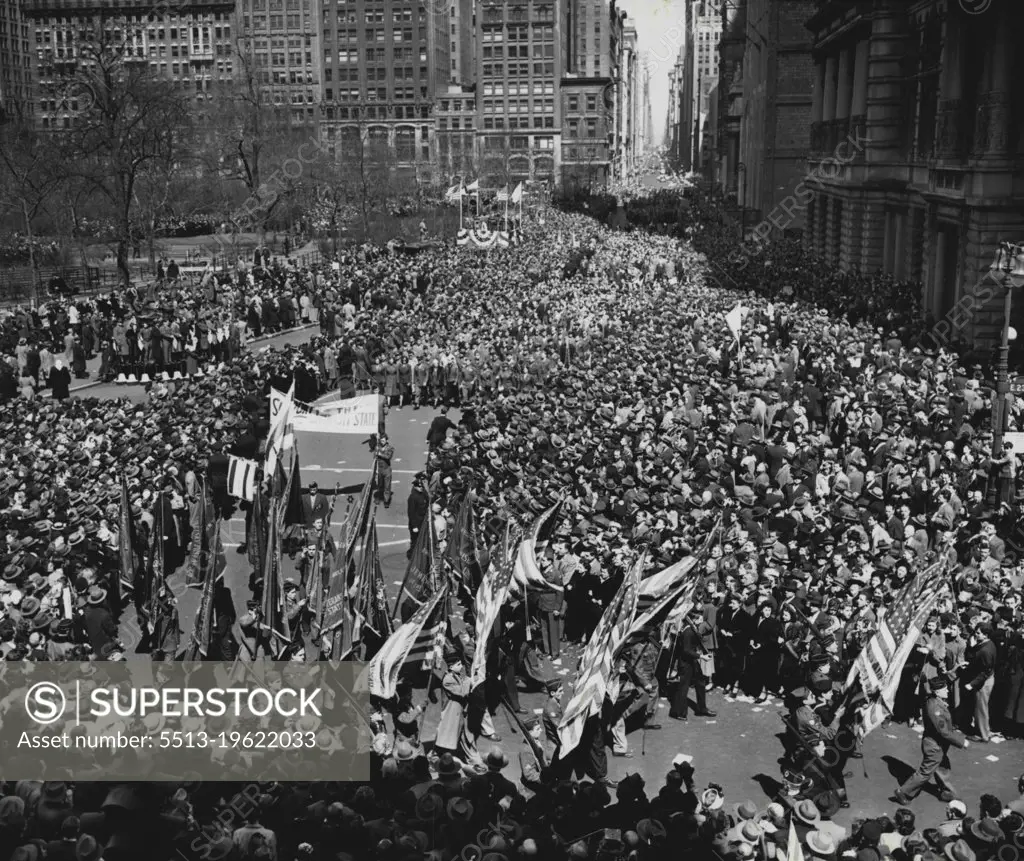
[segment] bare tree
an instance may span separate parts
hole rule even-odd
[[[47,136],[38,134],[27,121],[14,120],[0,125],[0,219],[12,213],[18,216],[27,239],[30,264],[35,284],[40,284],[39,263],[35,248],[34,222],[58,197],[63,184],[63,177],[53,140]]]
[[[115,227],[117,265],[124,283],[129,284],[128,251],[132,236],[133,219],[138,203],[136,192],[141,178],[149,172],[173,165],[176,139],[187,132],[191,106],[169,81],[154,75],[147,63],[126,63],[125,36],[133,26],[123,18],[101,14],[95,19],[92,38],[80,42],[81,62],[73,72],[73,82],[85,98],[70,128],[57,133],[68,173],[84,180],[108,205]]]

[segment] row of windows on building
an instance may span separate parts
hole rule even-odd
[[[288,10],[303,10],[308,11],[312,9],[312,4],[311,0],[269,0],[269,11],[274,12]],[[268,0],[251,0],[251,6],[254,11],[268,11]]]
[[[423,25],[427,20],[426,10],[421,8],[415,16],[411,8],[401,9],[396,7],[389,18],[383,10],[367,10],[362,17],[362,24],[383,24],[389,21],[394,24],[410,23],[415,20]],[[333,10],[329,7],[325,7],[322,11],[322,18],[325,23],[335,20],[340,24],[360,24],[359,16],[356,11],[339,9]]]
[[[506,10],[498,6],[490,6],[484,9],[483,22],[493,24],[506,20],[515,23],[530,21],[554,21],[554,6],[548,3],[536,5],[530,10],[524,5],[518,4]]]
[[[534,62],[531,67],[531,63],[494,63],[496,64],[486,63],[482,65],[482,73],[484,77],[529,77],[532,69],[533,74],[539,76],[554,76],[554,61],[551,62]]]
[[[285,15],[276,14],[266,15],[253,15],[251,19],[251,30],[257,32],[265,31],[266,29],[277,30],[287,29],[292,30],[297,30],[303,27],[307,30],[311,28],[311,18],[309,12],[302,14],[301,20],[298,13],[292,13]],[[250,31],[250,16],[246,15],[243,19],[243,27],[246,31]]]
[[[483,96],[500,95],[529,95],[531,91],[531,84],[511,82],[507,84],[500,82],[495,83],[488,83],[483,86]],[[535,80],[532,84],[532,94],[537,95],[552,95],[554,91],[554,85],[552,81],[543,82]]]
[[[485,46],[482,50],[482,56],[483,60],[496,59],[527,59],[531,57],[537,59],[554,58],[554,44],[532,43],[532,52],[530,45],[511,45],[507,47],[507,53],[504,46]]]
[[[481,40],[483,44],[492,43],[490,44],[509,42],[529,42],[531,33],[528,27],[509,27],[507,31],[507,39],[505,30],[501,28],[492,28],[484,27],[481,33]],[[554,41],[554,28],[550,25],[534,25],[532,29],[532,37],[534,41]]]
[[[555,128],[553,115],[545,116],[511,116],[507,117],[499,116],[484,116],[483,121],[483,130],[501,130],[507,128],[511,130],[541,128],[551,129]]]
[[[492,100],[486,99],[481,103],[484,115],[493,113],[522,114],[533,112],[538,114],[554,112],[554,99],[535,99],[532,106],[529,99]]]
[[[390,96],[388,87],[364,89],[357,87],[351,88],[338,89],[336,94],[333,88],[325,88],[325,100],[334,101],[336,95],[338,101],[360,101],[369,100],[386,101],[390,98],[399,101],[414,101],[417,97],[417,89],[413,87],[392,87]],[[427,98],[427,88],[423,87],[419,89],[419,98]]]
[[[394,68],[392,74],[389,79],[388,71],[386,67],[346,68],[340,68],[336,70],[329,67],[324,70],[325,81],[333,80],[358,82],[362,80],[371,81],[386,81],[390,79],[401,81],[426,80],[428,76],[427,66],[419,67],[418,77],[415,68],[411,67],[399,68]]]
[[[581,128],[580,121],[576,119],[568,119],[565,124],[567,131],[567,137],[576,139],[580,137],[580,130]],[[598,124],[596,119],[586,119],[582,127],[585,133],[585,138],[597,138],[597,134]]]
[[[390,108],[382,105],[363,105],[357,107],[335,106],[326,106],[325,115],[328,120],[387,119],[428,119],[430,115],[430,105],[407,106],[395,105]]]
[[[357,64],[361,62],[372,63],[387,62],[387,56],[382,50],[366,49],[364,57],[360,59],[360,50],[356,48],[347,49],[343,48],[338,49],[331,47],[325,47],[323,51],[324,62],[329,64],[335,61],[340,64]],[[403,52],[400,57],[396,51],[390,59],[394,62],[408,61],[412,59],[412,55]],[[425,47],[421,47],[419,51],[419,62],[427,62],[427,51]]]

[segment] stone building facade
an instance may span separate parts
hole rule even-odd
[[[946,338],[990,345],[999,337],[1003,315],[1002,289],[993,289],[987,271],[1000,240],[1024,241],[1024,89],[1012,85],[1024,75],[1024,52],[1012,52],[1010,42],[1024,25],[1024,7],[1016,3],[994,3],[979,14],[970,14],[958,0],[873,0],[856,5],[823,0],[807,24],[814,35],[815,76],[811,155],[808,162],[806,247],[844,270],[891,273],[894,277],[921,282],[924,312],[936,321],[946,319]],[[1022,329],[1024,302],[1016,302],[1016,328]]]

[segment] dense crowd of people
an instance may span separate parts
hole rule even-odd
[[[444,408],[431,425],[429,459],[408,503],[412,538],[428,515],[447,536],[464,493],[471,492],[489,545],[510,518],[520,528],[559,500],[564,507],[542,573],[561,592],[529,597],[529,637],[522,611],[504,617],[485,697],[475,699],[465,676],[474,646],[468,624],[436,670],[443,692],[436,739],[420,738],[409,690],[378,712],[372,784],[110,788],[97,784],[8,785],[0,802],[0,861],[58,855],[81,859],[137,858],[143,834],[196,858],[482,858],[660,858],[677,853],[766,858],[786,845],[791,820],[808,856],[987,858],[1021,837],[1024,803],[984,796],[977,805],[951,793],[948,822],[921,828],[906,805],[920,786],[904,787],[894,817],[860,822],[846,834],[823,820],[833,812],[800,768],[849,724],[841,697],[847,668],[915,571],[946,558],[950,583],[905,670],[892,719],[921,723],[929,739],[942,723],[924,695],[950,690],[951,719],[978,743],[1021,734],[1024,712],[1019,495],[1013,451],[991,452],[992,370],[924,342],[909,288],[886,279],[823,273],[788,244],[763,249],[740,266],[705,203],[695,200],[692,242],[644,232],[612,233],[584,215],[547,212],[519,247],[479,255],[447,246],[404,258],[365,248],[313,271],[275,265],[182,287],[8,313],[2,331],[11,367],[2,390],[0,514],[0,649],[7,660],[123,659],[127,648],[117,621],[126,603],[118,573],[120,471],[126,474],[142,559],[158,518],[164,525],[159,557],[167,573],[192,559],[199,507],[209,485],[224,516],[228,453],[257,458],[268,428],[266,396],[271,385],[310,403],[325,391],[382,393],[391,409]],[[657,789],[634,776],[611,786],[605,752],[630,757],[628,729],[655,726],[659,693],[671,695],[673,719],[708,713],[706,685],[740,699],[787,698],[795,735],[784,806],[725,805],[722,787],[700,788],[688,763],[676,763]],[[720,537],[701,558],[703,588],[677,630],[635,643],[619,666],[620,698],[588,724],[586,744],[562,758],[556,731],[565,693],[553,668],[566,642],[585,643],[629,569],[646,550],[649,574],[698,550],[719,521]],[[88,330],[95,349],[114,349],[107,373],[183,370],[182,379],[155,380],[146,403],[28,395],[43,379],[43,348],[73,370]],[[542,718],[524,722],[539,752],[512,784],[489,717],[502,699],[517,714],[522,683],[549,693]],[[319,324],[321,334],[302,346],[252,356],[243,349],[247,338],[301,319]],[[172,620],[147,640],[154,657],[175,657],[180,624],[168,599]],[[217,618],[224,638],[236,622],[227,600]],[[196,375],[188,357],[219,362],[214,374]],[[737,338],[724,316],[742,305]],[[61,605],[65,587],[75,596],[70,618]],[[1020,427],[1020,405],[1011,403],[1011,427]]]

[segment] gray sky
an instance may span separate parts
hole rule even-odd
[[[668,74],[680,49],[685,41],[685,0],[619,0],[618,7],[625,10],[638,35],[638,48],[641,58],[647,57],[650,70],[650,92],[655,144],[660,145],[663,141],[668,101]]]

